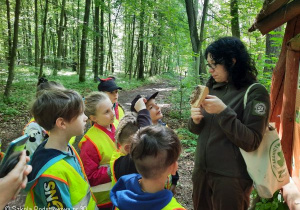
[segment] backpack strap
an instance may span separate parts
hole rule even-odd
[[[258,83],[254,83],[250,85],[246,91],[244,97],[244,109],[245,109],[247,101],[248,95],[249,90],[250,92],[251,87],[257,84],[260,84]]]

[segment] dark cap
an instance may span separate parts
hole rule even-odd
[[[151,99],[155,99],[159,92],[155,92],[155,93],[149,96],[144,97],[147,99],[147,101]]]
[[[133,112],[137,112],[136,111],[134,107],[137,101],[141,98],[143,97],[141,95],[137,95],[133,100],[131,103],[131,108],[129,109]],[[156,98],[156,96],[157,96],[159,92],[155,92],[155,93],[149,96],[146,96],[145,98],[148,102],[148,100]]]
[[[105,79],[100,79],[99,78],[100,82],[98,86],[98,90],[101,91],[111,92],[117,89],[123,90],[122,89],[122,88],[116,85],[115,80],[115,78],[113,77],[109,77]]]
[[[130,109],[132,112],[136,112],[135,108],[134,107],[137,101],[141,98],[143,97],[140,95],[138,95],[132,100]]]

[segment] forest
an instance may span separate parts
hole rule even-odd
[[[164,113],[168,125],[176,131],[184,147],[183,174],[181,179],[187,180],[179,193],[179,200],[188,207],[191,207],[191,186],[190,181],[193,154],[196,143],[196,136],[188,132],[186,125],[186,121],[190,115],[189,96],[196,84],[205,84],[209,76],[206,66],[206,59],[203,54],[207,46],[219,37],[230,36],[238,37],[243,41],[255,62],[258,72],[258,81],[270,90],[272,72],[278,59],[284,34],[285,24],[263,36],[259,31],[248,32],[263,5],[263,1],[259,0],[128,0],[17,0],[2,0],[0,4],[0,136],[3,145],[2,151],[9,141],[19,136],[24,126],[30,118],[29,107],[31,101],[35,96],[36,85],[38,78],[42,77],[62,83],[65,87],[77,90],[84,96],[93,90],[97,89],[98,79],[114,75],[117,79],[117,83],[127,91],[134,90],[120,97],[124,104],[130,101],[134,94],[157,87],[170,91],[162,93],[165,103],[172,106]],[[22,204],[23,200],[15,202]]]
[[[5,0],[0,3],[1,22],[0,49],[1,79],[6,81],[3,93],[5,97],[9,97],[14,80],[18,75],[18,67],[22,66],[27,68],[33,77],[37,78],[45,75],[57,76],[62,69],[69,69],[76,72],[78,76],[78,82],[85,82],[88,76],[92,76],[95,82],[98,77],[103,77],[117,73],[121,73],[123,77],[140,80],[167,72],[174,72],[194,78],[196,83],[207,74],[202,53],[206,46],[215,39],[222,36],[236,36],[241,38],[249,48],[260,72],[260,77],[264,84],[269,85],[270,72],[278,56],[279,48],[282,40],[283,26],[263,36],[258,32],[249,33],[248,30],[253,23],[262,5],[262,1],[256,0],[197,1],[187,0],[118,0],[112,1],[92,0],[60,0],[56,1],[20,0],[13,1]]]

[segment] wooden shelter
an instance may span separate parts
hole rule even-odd
[[[279,59],[273,71],[270,97],[271,103],[270,122],[275,122],[277,129],[282,140],[282,146],[289,171],[291,175],[299,177],[300,173],[300,126],[299,122],[300,100],[300,91],[298,88],[298,78],[300,55],[300,0],[265,0],[263,7],[257,16],[255,22],[249,30],[249,32],[253,31],[257,29],[264,35],[285,23],[287,23]]]

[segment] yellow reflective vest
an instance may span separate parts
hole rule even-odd
[[[123,108],[118,104],[116,104],[115,111],[115,116],[114,123],[113,123],[116,129],[118,127],[119,121],[123,118],[125,114]]]
[[[99,166],[106,166],[110,165],[111,155],[112,157],[113,152],[117,150],[117,148],[115,144],[111,138],[102,130],[101,129],[98,124],[94,124],[93,127],[91,127],[78,144],[79,148],[87,141],[90,141],[96,148],[98,152],[99,160],[100,158]],[[109,195],[110,191],[112,187],[112,183],[110,182],[108,183],[100,184],[96,186],[92,186],[91,189],[94,194],[97,201],[97,205],[98,207],[105,206],[111,203]]]
[[[65,155],[64,154],[54,157],[43,166],[38,173],[27,195],[24,207],[27,209],[37,209],[41,207],[35,199],[35,195],[40,192],[40,189],[35,189],[36,185],[40,178],[44,177],[48,178],[64,183],[68,187],[71,204],[74,209],[81,209],[92,210],[97,209],[96,202],[92,192],[91,191],[81,160],[75,149],[71,147],[73,152],[76,156],[79,163],[84,176],[84,178],[80,175],[78,171],[64,159]],[[55,192],[56,194],[55,186],[55,182],[51,181],[44,184],[44,189],[49,189],[49,194],[47,198],[48,206],[46,206],[50,208],[49,204],[51,199],[51,206],[55,206],[58,208],[62,207],[63,205],[59,200],[55,200]]]

